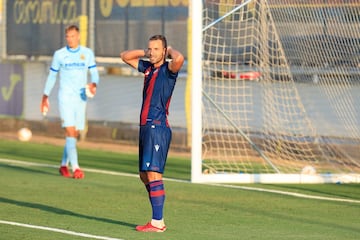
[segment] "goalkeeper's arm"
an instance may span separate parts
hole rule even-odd
[[[42,114],[45,116],[49,110],[50,105],[49,103],[48,96],[44,94],[42,97],[40,109]]]
[[[89,68],[89,69],[91,76],[91,83],[88,83],[86,86],[86,96],[91,98],[95,96],[97,88],[97,86],[99,82],[99,75],[98,71],[96,67],[96,65],[93,65],[95,66]]]
[[[51,68],[45,85],[44,91],[41,102],[40,109],[41,113],[45,116],[49,110],[50,106],[48,98],[55,84],[57,76],[57,71],[56,71]]]

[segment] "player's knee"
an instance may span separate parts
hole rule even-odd
[[[146,173],[144,172],[139,172],[139,176],[141,181],[145,184],[149,183],[148,182],[148,179]]]
[[[79,134],[79,132],[73,127],[68,127],[64,129],[66,130],[65,131],[66,137],[71,137],[78,138]]]

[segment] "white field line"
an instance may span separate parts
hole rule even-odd
[[[291,196],[301,198],[314,199],[332,201],[343,202],[356,203],[360,203],[360,201],[351,199],[334,198],[303,194],[291,192],[276,190],[267,189],[251,187],[240,186],[225,184],[206,184],[209,185],[230,188],[240,189],[244,190],[253,191],[266,192],[278,194]],[[14,222],[0,220],[0,224],[4,224],[22,227],[44,230],[48,231],[57,232],[70,235],[79,236],[87,238],[106,240],[122,240],[124,239],[113,238],[104,236],[100,236],[71,231],[55,228],[33,225]],[[6,163],[10,165],[15,165],[32,166],[54,168],[58,168],[58,165],[54,165],[37,163],[6,159],[1,159],[0,157],[0,162]],[[138,177],[138,174],[130,174],[112,171],[101,170],[93,169],[83,169],[87,171],[87,172],[91,172],[111,175],[115,175],[133,177]],[[190,183],[189,181],[166,178],[166,180],[179,182]]]
[[[360,200],[351,199],[337,198],[328,197],[312,195],[298,193],[285,191],[276,190],[259,188],[253,187],[238,186],[234,185],[215,184],[211,184],[211,185],[224,187],[231,188],[246,190],[253,191],[265,192],[278,194],[291,196],[301,198],[312,199],[323,200],[341,202],[356,203],[360,203]]]
[[[338,198],[319,196],[292,192],[276,190],[253,187],[240,186],[227,184],[213,184],[215,183],[208,184],[204,183],[203,185],[207,185],[223,187],[230,188],[246,190],[251,191],[255,191],[273,193],[282,195],[286,195],[300,198],[313,199],[329,201],[341,202],[356,203],[360,203],[360,200],[350,199]],[[57,168],[60,166],[56,165],[44,164],[38,163],[21,161],[8,159],[1,159],[0,157],[0,162],[16,165],[35,166],[42,167],[46,167]],[[84,168],[85,171],[89,172],[113,175],[133,177],[139,178],[137,174],[131,174],[119,172],[103,170]],[[180,180],[178,179],[164,178],[164,180],[177,182],[190,183],[190,181]]]
[[[70,235],[77,236],[94,239],[109,240],[122,240],[124,239],[113,238],[104,236],[100,236],[82,233],[78,232],[70,231],[62,229],[47,227],[34,225],[19,223],[15,222],[7,221],[0,220],[0,224],[3,224],[17,226],[21,227],[37,229],[60,233]]]

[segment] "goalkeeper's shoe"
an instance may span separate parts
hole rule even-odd
[[[63,177],[67,177],[67,178],[71,177],[71,175],[69,171],[68,170],[67,166],[61,166],[59,170],[59,172]]]
[[[73,176],[74,179],[83,179],[85,176],[84,172],[80,169],[79,168],[75,170]]]
[[[156,227],[151,224],[151,222],[149,222],[145,225],[142,225],[136,226],[136,231],[143,232],[165,232],[166,230],[166,226],[164,226],[161,228]]]

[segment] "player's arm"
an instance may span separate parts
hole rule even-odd
[[[57,73],[58,71],[52,68],[50,68],[50,69],[45,86],[43,93],[43,95],[41,101],[40,109],[42,114],[45,115],[46,115],[49,110],[50,106],[48,98],[55,84],[57,76]]]
[[[91,77],[91,83],[89,83],[86,85],[85,92],[87,97],[92,98],[95,96],[97,90],[97,86],[99,82],[99,75],[98,71],[96,67],[96,65],[93,65],[95,66],[89,68],[90,73]]]
[[[60,52],[56,51],[53,56],[52,64],[51,65],[47,79],[45,85],[43,92],[40,108],[42,114],[45,115],[46,115],[49,110],[50,105],[49,103],[48,96],[50,96],[50,94],[55,84],[57,79],[57,75],[59,71],[60,66],[59,57],[59,53]]]
[[[90,63],[88,68],[90,73],[91,79],[91,83],[95,83],[93,84],[98,85],[100,80],[96,62],[95,61],[95,57],[93,51],[90,50]]]
[[[90,56],[91,58],[91,62],[92,64],[88,67],[90,73],[91,79],[91,83],[88,83],[86,86],[86,95],[91,98],[95,96],[99,82],[100,81],[99,74],[95,60],[95,57],[92,51],[91,52]]]
[[[127,64],[131,66],[136,69],[138,69],[138,67],[139,59],[147,56],[147,50],[140,49],[137,49],[133,50],[129,50],[121,52],[120,56],[123,61]]]
[[[170,59],[173,59],[169,62],[168,66],[169,70],[174,73],[175,73],[179,72],[184,62],[184,56],[178,51],[170,46],[168,46],[167,50],[167,54]]]

